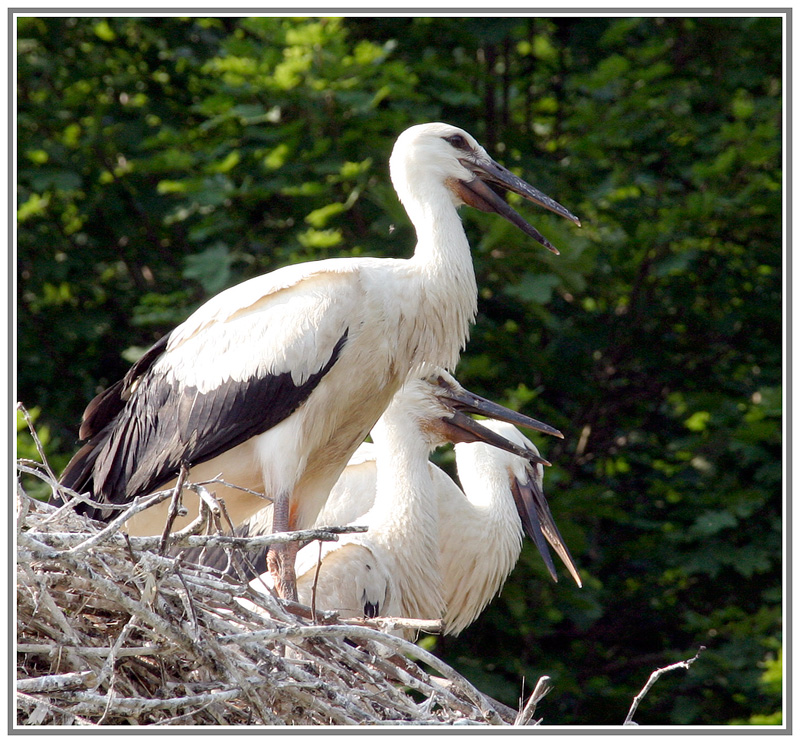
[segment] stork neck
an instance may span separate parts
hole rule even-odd
[[[404,615],[425,618],[438,618],[444,611],[439,565],[438,540],[438,508],[428,462],[428,446],[406,415],[396,426],[384,416],[372,432],[377,446],[377,475],[376,496],[370,520],[371,528],[369,534],[374,545],[395,556],[393,572]]]
[[[457,470],[464,494],[473,508],[481,510],[489,522],[504,522],[518,519],[515,506],[509,491],[509,480],[511,473],[502,461],[507,458],[505,454],[495,451],[482,442],[473,444],[458,444],[455,449]]]
[[[418,516],[435,518],[436,508],[431,502],[432,482],[428,466],[429,447],[421,435],[417,425],[405,415],[392,415],[388,413],[381,418],[373,429],[372,435],[376,445],[377,489],[375,504],[394,520],[410,518]]]
[[[449,197],[440,195],[429,202],[414,200],[409,206],[408,211],[417,232],[418,242],[410,264],[422,280],[419,295],[420,306],[416,322],[422,324],[413,331],[419,344],[418,352],[419,360],[437,364],[451,370],[456,366],[460,354],[469,336],[469,330],[477,311],[477,287],[469,244],[456,208]]]
[[[456,207],[445,190],[429,200],[415,198],[406,200],[408,213],[416,231],[418,241],[414,257],[415,263],[440,264],[456,269],[468,265],[471,270],[470,249],[463,226]]]

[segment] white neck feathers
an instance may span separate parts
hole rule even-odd
[[[421,618],[438,618],[444,610],[438,561],[438,509],[428,464],[428,446],[420,435],[416,423],[385,415],[372,431],[377,447],[377,479],[376,498],[368,520],[371,526],[368,536],[377,547],[384,548],[391,557],[394,575],[404,615]]]

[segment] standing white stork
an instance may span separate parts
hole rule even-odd
[[[453,369],[476,311],[477,291],[468,243],[456,209],[463,203],[500,214],[547,247],[555,249],[486,184],[501,186],[580,224],[570,212],[493,161],[473,137],[457,127],[438,123],[413,126],[398,137],[390,161],[391,178],[416,230],[418,243],[411,259],[332,259],[289,266],[219,293],[158,342],[116,383],[88,404],[79,433],[87,442],[68,465],[60,481],[77,492],[89,492],[96,501],[119,505],[176,479],[182,464],[190,468],[190,480],[201,481],[220,475],[236,484],[237,466],[260,470],[262,491],[275,502],[275,530],[295,529],[311,523],[348,460],[412,369],[425,362]],[[280,594],[294,597],[293,545],[269,552]],[[263,507],[262,499],[232,490],[225,502],[236,523]],[[146,512],[130,526],[132,533],[154,534],[163,531],[167,504]],[[109,518],[101,508],[93,515]]]
[[[446,475],[427,460],[431,451],[444,443],[482,442],[488,448],[496,447],[539,468],[544,460],[529,446],[524,448],[468,417],[467,412],[499,417],[543,432],[559,434],[548,425],[494,404],[463,389],[452,376],[440,369],[424,377],[410,379],[395,396],[372,431],[373,444],[360,447],[330,496],[351,506],[355,500],[368,508],[351,521],[368,526],[368,532],[342,536],[338,541],[306,545],[297,555],[296,569],[299,600],[310,605],[315,590],[317,608],[336,611],[345,616],[370,616],[385,615],[432,619],[441,618],[447,608],[449,590],[442,579],[450,577],[441,570],[443,549],[459,550],[450,537],[460,526],[445,520],[440,492],[453,495],[434,480],[437,473],[458,489]],[[240,537],[269,532],[269,507],[255,515],[235,531]],[[495,533],[490,529],[478,539],[479,549],[491,560]],[[220,550],[204,559],[205,564],[220,568],[224,559]],[[257,591],[272,582],[267,574],[250,582]],[[366,485],[367,493],[358,491],[358,485]],[[369,463],[366,480],[362,465]],[[463,545],[467,551],[478,546]]]

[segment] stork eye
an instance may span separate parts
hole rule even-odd
[[[455,134],[444,138],[447,142],[457,149],[468,151],[470,148],[466,140],[461,134]]]

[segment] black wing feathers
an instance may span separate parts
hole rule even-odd
[[[169,333],[158,340],[128,371],[124,377],[96,396],[87,406],[84,412],[78,438],[88,441],[72,458],[62,474],[60,481],[63,485],[77,492],[86,492],[95,493],[94,472],[98,458],[105,454],[106,447],[114,432],[113,425],[124,409],[130,396],[133,385],[150,370],[153,364],[164,351],[170,335]],[[103,513],[88,506],[81,506],[77,510],[94,518],[103,518],[109,516],[110,512]],[[54,505],[61,505],[61,499],[56,496],[53,500]]]
[[[175,474],[164,478],[157,465],[169,451],[168,442],[170,422],[170,397],[174,396],[174,385],[167,385],[161,376],[149,375],[143,379],[118,418],[111,424],[112,432],[109,441],[97,458],[93,474],[95,497],[115,503],[125,503],[134,497],[151,491],[177,474],[182,460],[178,458],[174,463]]]
[[[76,492],[93,492],[92,479],[92,472],[97,458],[111,434],[111,430],[107,429],[99,434],[84,445],[71,459],[61,476],[59,483]],[[82,505],[76,508],[79,513],[83,513],[92,518],[103,519],[102,513],[88,506]],[[56,495],[51,500],[52,504],[58,507],[64,504],[64,500]]]
[[[129,371],[123,379],[93,400],[86,412],[82,430],[90,431],[91,440],[74,456],[61,478],[65,485],[79,491],[89,488],[96,500],[117,503],[128,502],[138,495],[151,492],[178,475],[181,464],[194,465],[209,460],[267,430],[294,412],[307,398],[339,358],[348,336],[347,329],[335,345],[325,366],[299,385],[295,385],[289,372],[239,381],[228,380],[209,392],[201,392],[153,371],[153,364],[166,347],[166,336],[148,351]]]
[[[154,344],[128,371],[123,378],[96,396],[86,407],[78,437],[82,440],[90,439],[102,430],[117,417],[124,407],[131,393],[131,389],[135,382],[147,372],[165,349],[171,333],[167,333]]]
[[[184,455],[183,461],[194,465],[209,460],[261,433],[265,432],[290,415],[304,402],[337,360],[349,334],[346,329],[333,348],[331,356],[325,366],[300,385],[295,385],[290,372],[237,382],[232,381],[217,388],[213,392],[203,395],[193,388],[184,388],[183,397],[194,400],[188,409],[188,418],[178,422],[181,438],[191,452]],[[198,437],[193,446],[189,440],[192,436]]]

